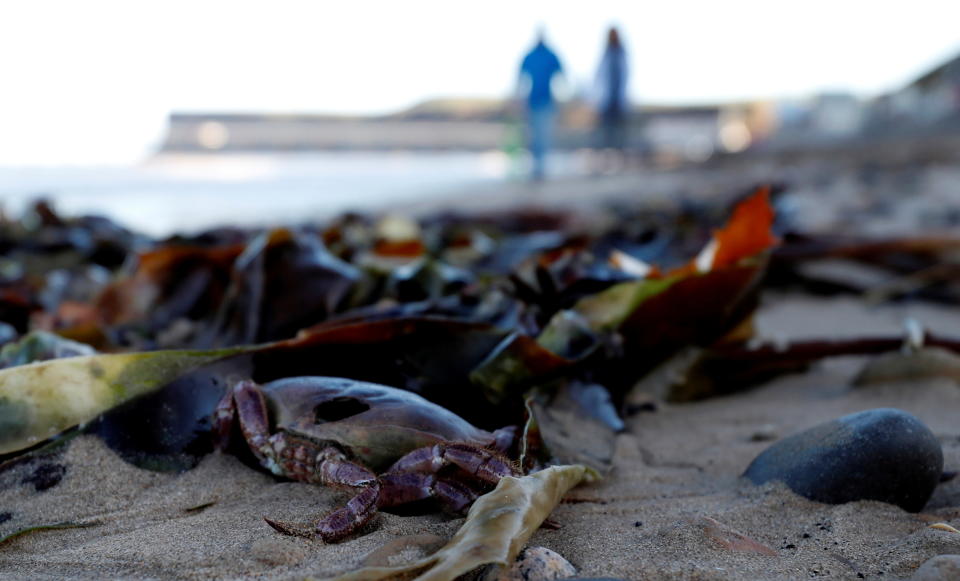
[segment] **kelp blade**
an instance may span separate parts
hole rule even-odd
[[[193,369],[242,350],[242,349],[209,351],[163,351],[123,354],[105,354],[58,359],[8,368],[0,371],[0,454],[8,454],[36,445],[72,427],[89,421],[106,411],[134,398],[151,392]]]

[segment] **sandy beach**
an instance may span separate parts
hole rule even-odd
[[[880,407],[895,407],[912,413],[930,427],[942,443],[947,471],[960,468],[960,433],[957,422],[960,394],[957,383],[946,379],[858,388],[849,385],[867,358],[847,357],[828,361],[803,374],[784,377],[746,393],[692,404],[667,405],[627,418],[628,432],[618,437],[614,470],[606,480],[574,489],[550,517],[560,528],[537,532],[530,542],[562,553],[584,576],[632,579],[695,579],[906,578],[930,556],[960,553],[960,535],[928,527],[941,521],[960,528],[960,479],[940,485],[924,511],[915,515],[881,502],[865,501],[833,506],[802,499],[778,483],[757,487],[739,477],[749,463],[770,441],[848,413]],[[37,523],[74,522],[91,524],[88,528],[36,532],[0,545],[0,573],[10,579],[296,579],[312,576],[324,578],[372,563],[395,564],[423,556],[453,534],[463,520],[438,515],[406,516],[379,514],[364,534],[335,545],[278,535],[261,516],[307,523],[344,502],[346,494],[304,484],[278,481],[227,456],[210,456],[198,468],[178,476],[144,471],[123,462],[92,436],[74,440],[62,456],[18,466],[2,475],[1,510],[10,515],[4,529]],[[937,333],[960,328],[960,312],[930,306],[869,308],[855,300],[777,296],[767,299],[757,318],[761,336],[797,338],[820,337],[825,330],[852,335],[897,333],[899,318],[912,315]],[[771,549],[772,553],[724,547],[706,532],[711,518]],[[63,481],[39,493],[29,478],[50,465],[65,466]]]
[[[560,552],[583,577],[609,577],[634,580],[686,579],[735,581],[759,579],[907,579],[931,556],[960,553],[960,533],[929,527],[938,522],[960,529],[960,477],[939,484],[923,511],[914,514],[876,500],[830,505],[803,499],[780,482],[757,486],[740,477],[752,460],[775,441],[815,425],[854,412],[890,406],[911,413],[930,428],[942,446],[946,473],[960,471],[960,383],[947,377],[856,387],[851,382],[871,357],[835,357],[740,393],[693,403],[653,402],[624,418],[628,429],[617,437],[613,469],[606,479],[571,490],[549,518],[555,526],[539,529],[528,543]],[[285,579],[328,578],[363,566],[404,563],[431,553],[453,535],[464,521],[439,514],[411,515],[378,514],[362,532],[338,544],[279,535],[262,517],[308,524],[343,503],[349,495],[331,489],[280,480],[228,456],[213,454],[184,474],[154,473],[127,464],[93,436],[80,436],[55,455],[20,463],[0,473],[0,535],[28,526],[69,522],[83,527],[37,531],[0,543],[0,577],[7,579]],[[891,170],[891,175],[917,180],[919,194],[903,196],[904,189],[889,180],[872,190],[848,181],[857,173],[834,170],[825,183],[809,164],[831,165],[818,160],[802,167],[756,162],[747,166],[668,171],[550,184],[487,196],[462,196],[449,204],[465,211],[515,206],[521,194],[532,194],[520,203],[590,204],[589,199],[645,196],[650,202],[674,203],[678,196],[732,196],[757,181],[796,178],[789,191],[795,203],[795,219],[811,232],[836,232],[855,211],[867,216],[857,227],[863,233],[911,234],[927,228],[945,203],[960,208],[957,165]],[[764,293],[755,320],[757,338],[774,341],[899,335],[905,318],[913,318],[933,334],[960,336],[960,309],[921,302],[876,304],[854,295],[826,297],[779,290]],[[879,212],[874,205],[898,199],[895,211]],[[830,211],[817,206],[829,200]]]

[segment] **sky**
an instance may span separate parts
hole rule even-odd
[[[957,0],[772,2],[768,0],[587,2],[492,0],[481,2],[426,1],[382,2],[143,0],[33,0],[0,3],[0,166],[129,163],[144,158],[161,140],[170,111],[377,113],[394,111],[435,96],[504,97],[513,93],[519,61],[541,27],[562,61],[571,87],[589,87],[609,25],[618,25],[631,61],[630,96],[637,103],[705,103],[757,98],[800,98],[825,90],[842,90],[868,97],[899,87],[960,51],[960,4]]]

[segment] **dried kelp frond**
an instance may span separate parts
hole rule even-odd
[[[616,435],[625,428],[612,403],[609,393],[603,386],[579,381],[562,380],[531,391],[527,401],[532,424],[537,430],[540,443],[550,455],[551,463],[566,464],[583,464],[603,475],[607,474],[612,466]]]
[[[232,264],[230,271],[230,282],[218,307],[216,319],[211,324],[209,335],[198,345],[202,347],[260,343],[293,337],[301,328],[322,321],[338,310],[361,275],[358,269],[331,254],[317,237],[286,229],[276,229],[254,238]]]
[[[644,279],[598,257],[593,234],[548,232],[550,240],[538,240],[543,232],[527,232],[520,258],[500,271],[477,267],[463,278],[441,261],[443,232],[403,222],[398,237],[370,231],[359,239],[345,230],[329,237],[310,230],[266,232],[244,245],[238,237],[221,240],[214,247],[167,245],[141,255],[135,275],[110,286],[95,305],[104,349],[153,348],[162,345],[242,345],[226,351],[166,351],[81,358],[0,371],[0,454],[15,452],[116,408],[96,425],[96,432],[127,459],[138,458],[139,450],[155,459],[185,450],[197,432],[209,431],[210,414],[224,387],[239,376],[265,382],[284,377],[319,375],[373,382],[411,390],[486,429],[524,422],[524,396],[535,387],[554,403],[551,381],[581,379],[610,394],[607,408],[618,409],[631,385],[657,364],[691,345],[710,348],[751,315],[768,250],[777,241],[770,233],[772,214],[764,189],[742,203],[698,258],[665,274],[653,268]],[[404,259],[373,280],[358,257],[375,250],[378,239],[419,246],[390,247],[390,256]],[[568,408],[582,407],[589,416],[591,403],[570,400]],[[488,248],[492,255],[514,252],[501,246]],[[542,409],[544,436],[553,428]],[[325,244],[341,245],[331,254]],[[76,337],[76,328],[59,332]]]

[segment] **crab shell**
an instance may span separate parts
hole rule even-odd
[[[443,442],[465,442],[484,447],[494,444],[495,439],[492,433],[475,427],[459,416],[411,392],[386,386],[340,378],[306,376],[282,379],[267,383],[261,387],[271,413],[273,429],[320,444],[333,443],[353,458],[377,472],[381,472],[402,456],[415,449]]]

